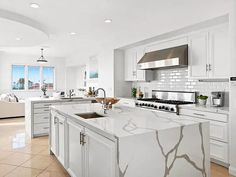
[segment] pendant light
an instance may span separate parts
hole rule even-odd
[[[39,59],[36,61],[39,63],[44,63],[49,62],[44,58],[43,54],[43,50],[45,49],[41,48],[41,55]]]

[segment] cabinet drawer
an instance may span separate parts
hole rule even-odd
[[[34,117],[34,123],[45,123],[49,122],[49,118],[50,114],[48,113],[44,114],[35,114]]]
[[[131,99],[120,99],[120,101],[118,103],[123,106],[134,107],[135,107],[135,101]]]
[[[50,103],[36,103],[35,105],[34,103],[34,108],[47,108],[53,104]]]
[[[228,123],[226,122],[228,122],[228,116],[225,114],[214,113],[208,112],[199,111],[195,110],[185,109],[180,109],[180,113],[181,115],[185,115],[189,116],[196,117],[204,119],[219,121]]]
[[[41,123],[39,124],[34,124],[34,135],[44,134],[48,134],[49,132],[49,123]]]
[[[211,158],[216,159],[214,160],[218,160],[225,163],[229,163],[228,158],[228,144],[226,143],[221,142],[213,140],[210,140],[210,154]]]
[[[48,108],[40,108],[34,109],[34,114],[44,114],[48,113],[49,115],[50,108],[49,110],[49,106]]]

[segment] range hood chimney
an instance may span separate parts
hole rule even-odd
[[[188,45],[181,45],[183,46],[179,46],[171,48],[145,53],[145,54],[138,63],[138,69],[147,70],[151,70],[161,68],[167,68],[180,67],[184,67],[188,66]]]

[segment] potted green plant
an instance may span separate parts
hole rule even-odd
[[[136,98],[137,88],[133,87],[131,90],[131,96],[134,98]]]
[[[42,93],[43,91],[43,97],[46,98],[47,97],[46,92],[47,92],[47,88],[46,85],[42,85],[41,88]]]
[[[208,97],[209,96],[200,95],[198,96],[197,97],[199,105],[206,105],[206,104]]]

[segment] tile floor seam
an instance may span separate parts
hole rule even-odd
[[[6,176],[16,169],[18,166],[12,165],[10,165],[15,167],[15,168],[8,172],[4,175],[2,176],[5,177]]]

